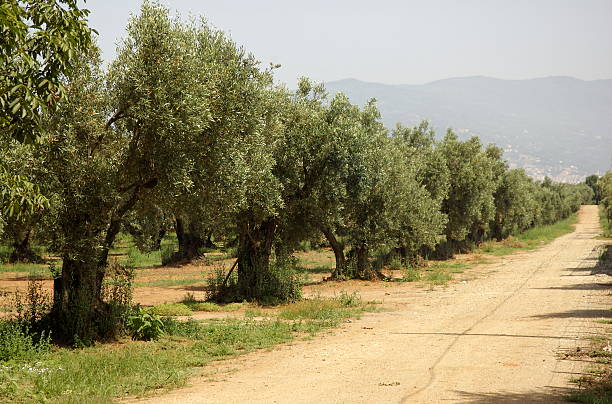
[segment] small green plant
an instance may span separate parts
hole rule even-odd
[[[139,340],[146,340],[151,341],[156,340],[164,334],[164,324],[161,318],[157,314],[151,313],[139,307],[133,314],[128,317],[126,326],[132,337],[132,339]]]
[[[51,298],[44,290],[42,281],[31,277],[27,286],[27,290],[24,297],[19,291],[15,291],[14,298],[14,306],[17,312],[17,321],[22,324],[26,324],[32,326],[40,322],[46,317],[51,307]]]
[[[50,351],[50,334],[45,332],[37,333],[33,333],[28,325],[22,324],[16,321],[8,321],[2,320],[0,323],[0,361],[19,360],[33,360],[38,359],[41,355]]]
[[[357,307],[362,306],[363,303],[361,298],[357,291],[354,291],[350,294],[345,291],[341,291],[340,294],[337,299],[340,302],[342,306],[349,307]]]
[[[421,280],[421,273],[418,269],[412,268],[406,268],[404,272],[404,276],[403,276],[402,280],[406,282],[413,282]]]

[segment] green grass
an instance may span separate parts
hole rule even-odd
[[[469,268],[469,267],[468,263],[462,262],[453,262],[455,263],[447,262],[436,262],[425,269],[430,270],[461,270]]]
[[[189,285],[202,284],[206,281],[202,278],[180,278],[178,279],[159,279],[150,281],[146,281],[134,282],[133,287],[165,287],[178,286]]]
[[[612,222],[608,222],[605,211],[603,205],[599,205],[598,209],[599,213],[600,224],[602,228],[602,236],[606,238],[612,238]]]
[[[262,312],[264,311],[253,309],[247,309],[244,314],[245,319],[246,318],[265,317],[266,317],[266,313]]]
[[[422,278],[421,272],[417,269],[413,268],[407,268],[404,272],[404,277],[403,275],[402,281],[407,282],[411,282],[420,281]]]
[[[147,309],[150,313],[156,314],[160,316],[189,316],[193,314],[192,309],[186,305],[182,303],[165,303],[158,305],[154,306]]]
[[[567,218],[559,221],[551,225],[541,226],[537,226],[517,235],[516,238],[520,241],[528,242],[528,247],[537,247],[537,244],[547,243],[563,235],[570,233],[574,231],[574,226],[577,221],[577,213],[574,213]]]
[[[23,273],[28,276],[43,277],[47,277],[51,276],[48,265],[44,264],[14,263],[16,264],[4,264],[0,265],[0,273],[11,272],[16,272]]]
[[[161,250],[154,251],[147,253],[140,252],[136,247],[132,247],[128,249],[127,256],[125,259],[130,266],[134,268],[148,268],[161,265]]]
[[[232,303],[224,305],[220,305],[212,302],[195,302],[191,303],[183,303],[193,311],[218,312],[233,312],[239,310],[244,306],[240,303]]]
[[[330,273],[334,270],[331,266],[321,265],[318,266],[313,266],[309,267],[303,266],[296,266],[295,269],[297,273],[304,274],[312,274],[317,273],[315,274],[326,273]]]
[[[106,403],[127,396],[142,395],[154,390],[181,386],[203,366],[213,361],[272,346],[337,325],[344,318],[356,316],[369,309],[370,305],[345,306],[357,302],[354,296],[350,298],[305,300],[285,306],[280,312],[278,319],[256,321],[251,319],[225,319],[203,322],[190,320],[186,322],[164,319],[166,333],[160,340],[151,342],[124,341],[118,344],[107,344],[76,350],[57,347],[50,352],[39,355],[35,360],[2,362],[0,372],[0,402]]]
[[[490,241],[481,244],[474,252],[498,256],[508,255],[521,250],[529,250],[534,249],[546,244],[563,235],[570,233],[574,231],[574,225],[577,220],[577,214],[575,213],[566,218],[551,225],[537,226],[517,235],[508,237],[508,238],[499,242]]]
[[[423,279],[431,285],[447,285],[448,281],[452,280],[452,276],[447,272],[443,270],[434,270],[426,273]]]

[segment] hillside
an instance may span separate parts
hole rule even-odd
[[[348,79],[325,83],[330,93],[343,92],[353,101],[361,105],[371,98],[376,98],[386,126],[392,128],[398,121],[411,126],[426,118],[435,126],[438,136],[442,136],[447,128],[452,128],[464,138],[476,134],[486,143],[495,143],[505,149],[505,156],[512,166],[525,168],[529,174],[537,178],[547,175],[562,181],[578,181],[588,174],[605,172],[610,167],[612,159],[612,80],[585,81],[569,77],[550,77],[526,80],[504,80],[480,76],[440,80],[422,85],[390,85],[364,82],[353,79]]]

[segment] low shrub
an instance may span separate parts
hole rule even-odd
[[[264,304],[276,304],[296,301],[301,299],[302,294],[300,277],[292,267],[288,265],[277,264],[271,265],[267,270],[260,274],[254,291],[254,295],[258,300]]]
[[[216,268],[211,276],[207,280],[207,300],[218,302],[240,302],[246,300],[255,300],[267,305],[274,305],[282,303],[292,302],[301,299],[301,287],[302,285],[300,276],[290,263],[274,263],[264,270],[257,274],[257,279],[255,285],[241,285],[237,273],[237,269],[228,275],[223,267]]]

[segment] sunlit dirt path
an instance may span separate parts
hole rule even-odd
[[[597,260],[597,247],[605,242],[594,238],[599,230],[596,206],[586,206],[581,209],[576,231],[560,238],[536,251],[514,255],[487,267],[484,275],[473,281],[455,283],[447,288],[433,291],[389,287],[379,298],[398,307],[394,311],[370,314],[345,325],[332,334],[284,346],[268,352],[256,352],[215,365],[216,375],[191,380],[189,387],[141,401],[155,403],[416,403],[457,402],[481,403],[564,402],[560,396],[570,386],[569,379],[581,371],[584,363],[558,359],[559,353],[586,343],[584,339],[596,327],[595,318],[609,317],[611,302],[608,275],[592,273]]]

